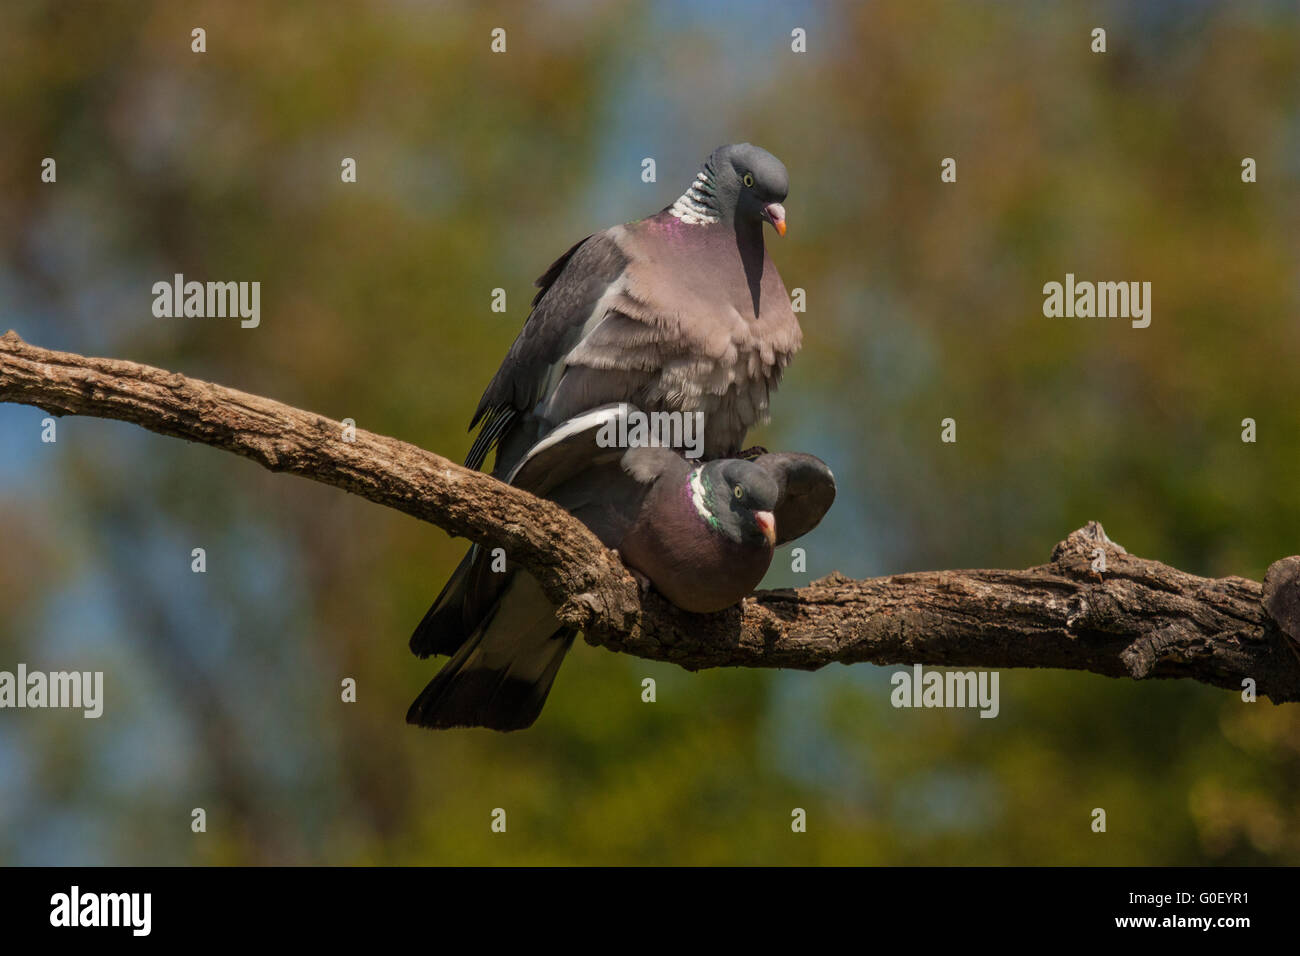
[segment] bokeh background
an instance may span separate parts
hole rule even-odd
[[[806,540],[810,576],[1039,564],[1068,532],[1095,518],[1127,549],[1202,574],[1260,577],[1271,561],[1297,551],[1300,420],[1300,15],[1294,2],[761,4],[755,3],[37,3],[9,0],[0,7],[0,324],[42,346],[136,359],[277,398],[460,458],[469,414],[525,316],[533,279],[578,237],[670,204],[715,145],[748,139],[775,152],[791,170],[790,234],[772,249],[787,286],[806,288],[805,343],[756,442],[819,454],[835,468],[841,491],[831,519]],[[106,713],[0,711],[0,861],[7,863],[883,863],[1300,863],[1300,711],[1183,681],[1136,683],[1071,672],[1003,671],[1001,714],[891,709],[887,668],[833,666],[815,674],[726,670],[696,674],[576,644],[537,727],[521,734],[416,731],[402,715],[438,664],[411,658],[405,641],[465,545],[406,516],[213,450],[97,419],[61,419],[56,445],[40,443],[40,410],[0,404],[0,668],[105,670]],[[262,324],[152,317],[150,285],[174,274],[262,282]],[[1153,323],[1042,317],[1042,286],[1069,271],[1082,279],[1151,281]],[[57,185],[38,181],[43,157],[57,158]],[[508,53],[490,54],[489,32],[506,27]],[[357,159],[359,182],[340,183],[341,158]],[[1108,29],[1108,53],[1089,52],[1094,26]],[[958,183],[940,183],[942,158],[958,159]],[[508,835],[488,830],[495,807],[508,809]],[[207,548],[207,574],[190,572],[191,548]],[[791,833],[791,808],[808,810],[808,833]],[[958,443],[939,442],[945,416],[958,419]],[[800,581],[779,557],[768,583]],[[208,833],[190,832],[191,808],[206,808]],[[340,703],[342,678],[358,680],[358,702]],[[640,702],[643,677],[658,680],[658,703]],[[1108,833],[1091,832],[1091,808],[1107,809]],[[1245,156],[1258,161],[1258,184],[1240,182]],[[207,29],[207,53],[190,52],[193,27]],[[1244,417],[1258,421],[1258,443],[1240,441]],[[489,310],[494,287],[507,289],[508,312]],[[656,159],[658,182],[641,182],[642,158]],[[807,30],[807,53],[790,51],[793,28]]]

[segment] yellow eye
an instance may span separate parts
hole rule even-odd
[[[743,498],[743,491],[741,486],[735,486],[734,490],[734,494],[737,499]]]
[[[743,177],[743,182],[746,187],[753,187],[755,181],[752,173],[746,172]]]

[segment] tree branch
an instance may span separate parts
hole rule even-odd
[[[1207,579],[1128,554],[1093,521],[1057,545],[1048,564],[1022,571],[988,570],[922,572],[857,581],[835,574],[797,590],[760,591],[736,608],[706,617],[681,611],[653,593],[642,596],[627,570],[582,524],[555,505],[404,442],[358,429],[348,442],[341,423],[261,397],[136,363],[39,349],[10,332],[0,338],[0,401],[34,405],[56,415],[75,414],[130,421],[153,431],[226,449],[276,471],[290,472],[344,489],[488,546],[497,546],[537,578],[567,624],[583,629],[589,643],[694,669],[719,666],[819,668],[829,663],[923,664],[986,668],[1049,667],[1085,670],[1112,677],[1183,677],[1238,691],[1246,677],[1275,702],[1300,700],[1300,654],[1289,640],[1300,638],[1300,557],[1274,563],[1264,584],[1239,577]],[[1093,571],[1100,552],[1105,570]]]

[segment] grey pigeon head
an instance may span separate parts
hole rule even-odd
[[[768,221],[783,236],[785,232],[785,211],[782,204],[788,194],[789,182],[787,170],[781,161],[765,150],[747,143],[720,146],[706,160],[690,189],[675,204],[675,211],[681,210],[705,220],[716,220],[727,224]]]
[[[705,492],[704,505],[716,522],[716,531],[739,543],[771,547],[775,539],[775,521],[773,514],[780,499],[780,486],[766,469],[750,461],[739,459],[724,459],[710,462],[702,467],[701,483]]]
[[[738,603],[756,587],[769,569],[775,546],[813,529],[824,515],[834,499],[834,479],[826,465],[814,456],[792,453],[762,454],[754,459],[716,459],[695,467],[667,449],[636,449],[624,456],[623,471],[638,481],[652,486],[636,520],[617,546],[624,563],[650,581],[657,590],[678,607],[696,613],[711,613]]]

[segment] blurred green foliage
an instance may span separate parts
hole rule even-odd
[[[533,278],[578,237],[667,206],[715,145],[747,139],[773,150],[791,170],[790,233],[772,252],[788,285],[808,290],[805,342],[757,442],[821,454],[841,481],[834,519],[805,540],[811,575],[1040,564],[1067,532],[1095,517],[1128,549],[1201,574],[1254,576],[1297,547],[1300,206],[1299,17],[1294,3],[808,4],[35,3],[11,0],[0,11],[0,322],[38,345],[133,358],[274,397],[459,458],[469,414],[525,316]],[[1004,671],[1000,716],[891,709],[887,669],[834,667],[820,673],[689,672],[577,645],[536,728],[520,734],[418,732],[401,715],[438,664],[411,659],[404,642],[465,545],[409,518],[219,453],[100,420],[63,419],[56,446],[39,444],[39,410],[0,405],[0,667],[105,669],[108,701],[100,721],[62,712],[0,714],[0,861],[15,863],[1300,863],[1300,711],[1185,682],[1137,683],[1064,672]],[[262,282],[262,325],[152,318],[150,285],[173,275]],[[1043,318],[1041,287],[1064,276],[1153,283],[1153,323]],[[1108,28],[1108,53],[1089,52],[1090,29]],[[207,548],[207,575],[190,573],[190,548]],[[941,158],[957,158],[958,183],[939,183]],[[957,418],[958,443],[939,443],[939,421]],[[808,29],[808,53],[789,52],[792,27]],[[1240,183],[1242,157],[1258,160],[1259,183]],[[38,181],[43,157],[57,158],[57,185]],[[357,678],[359,701],[340,703],[341,678]],[[508,53],[488,52],[495,26],[508,29]],[[358,183],[340,183],[342,157],[358,160]],[[208,833],[190,833],[191,808],[207,809]],[[790,832],[792,808],[808,810],[808,833]],[[643,677],[658,680],[658,703],[640,702]],[[657,158],[658,183],[640,182],[644,156]],[[1090,832],[1092,808],[1107,809],[1108,833]],[[495,807],[508,811],[507,835],[488,830]],[[507,289],[508,313],[489,311],[494,287]],[[193,27],[207,29],[207,53],[190,52]],[[1239,440],[1244,417],[1258,421],[1258,443]],[[795,582],[779,558],[770,583]]]

